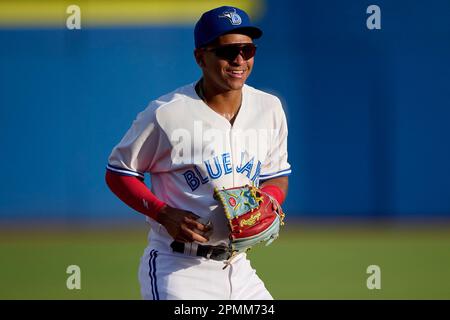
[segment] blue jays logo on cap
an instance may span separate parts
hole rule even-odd
[[[228,18],[232,24],[233,25],[240,25],[242,22],[242,20],[240,16],[236,13],[236,9],[234,7],[232,12],[228,10],[219,15],[219,18]]]
[[[225,6],[220,6],[222,7],[215,8],[204,13],[202,15],[195,25],[194,35],[195,47],[200,48],[205,46],[222,35],[233,32],[247,35],[254,39],[261,37],[262,31],[251,23],[250,19],[247,13],[241,9],[235,7]]]

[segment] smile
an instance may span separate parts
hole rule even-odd
[[[244,70],[227,70],[226,73],[233,78],[242,78],[245,72]]]

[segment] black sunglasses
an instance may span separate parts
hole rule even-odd
[[[210,51],[214,53],[219,58],[224,59],[228,61],[234,61],[240,53],[244,59],[244,60],[248,60],[255,56],[257,46],[252,43],[247,43],[245,44],[234,44],[226,45],[210,48],[205,48],[206,51]]]

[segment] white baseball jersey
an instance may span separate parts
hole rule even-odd
[[[225,118],[213,110],[200,99],[195,90],[195,82],[176,90],[151,102],[147,108],[139,114],[122,140],[113,150],[109,158],[108,169],[120,174],[129,175],[143,178],[145,173],[149,173],[151,178],[151,190],[160,199],[171,206],[193,212],[200,217],[200,222],[212,222],[213,232],[207,245],[219,245],[228,243],[228,222],[217,201],[213,198],[214,188],[228,188],[253,184],[258,185],[261,181],[291,174],[291,169],[287,159],[287,137],[288,133],[286,119],[280,100],[274,96],[246,85],[243,88],[242,104],[233,125]],[[147,218],[153,229],[148,240],[169,245],[173,240],[164,227],[152,219]]]

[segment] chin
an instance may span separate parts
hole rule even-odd
[[[246,81],[246,79],[239,79],[237,80],[233,79],[228,81],[227,80],[228,86],[231,90],[238,90],[242,89]]]

